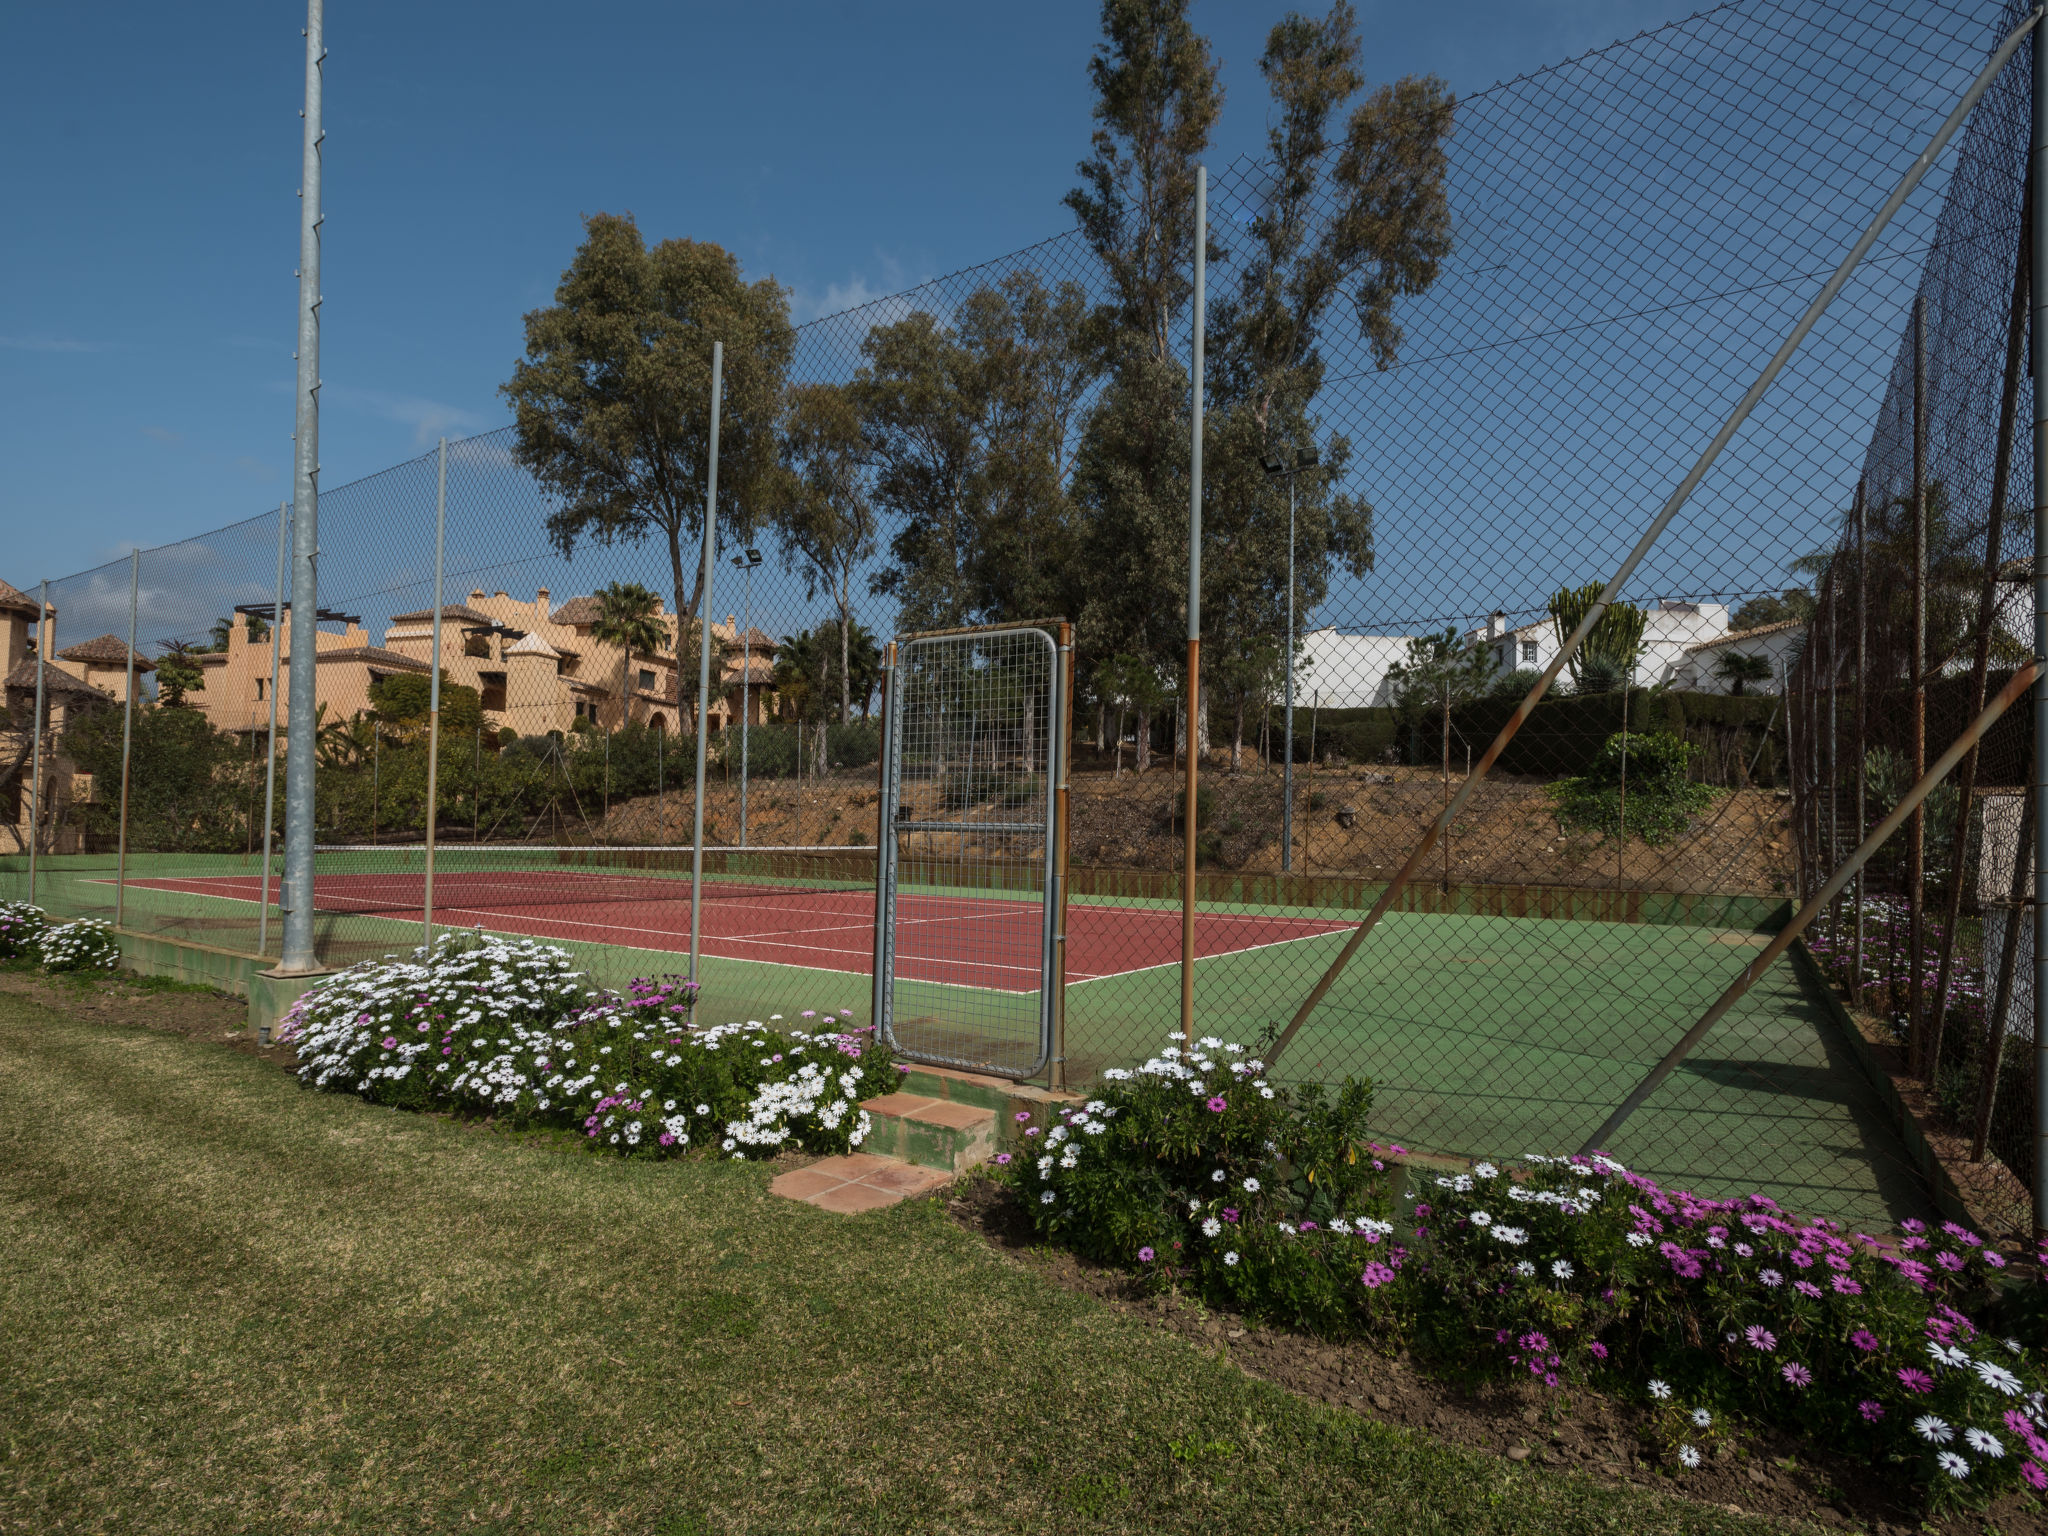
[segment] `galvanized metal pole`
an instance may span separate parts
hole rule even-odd
[[[1192,400],[1186,674],[1186,769],[1184,813],[1180,1027],[1188,1042],[1193,1040],[1193,993],[1195,950],[1197,820],[1199,763],[1200,677],[1200,624],[1204,394],[1206,212],[1206,166],[1196,167],[1193,281]]]
[[[1867,861],[1955,767],[1967,751],[2026,690],[2048,671],[2031,662],[2012,678],[1985,710],[1978,715],[1841,866],[1809,897],[1791,920],[1743,970],[1704,1015],[1687,1031],[1579,1150],[1583,1156],[1608,1149],[1621,1127],[1790,946]]]
[[[716,554],[717,477],[722,385],[722,341],[713,344],[706,502],[703,524],[700,620],[700,682],[696,750],[688,979],[694,986],[699,980],[706,754],[711,680],[711,615]]]
[[[316,805],[317,612],[318,393],[319,389],[322,109],[324,48],[323,0],[307,0],[304,127],[302,140],[301,251],[295,441],[292,582],[293,644],[290,655],[290,710],[288,718],[283,941],[279,970],[290,975],[317,971],[314,935],[314,845]]]
[[[423,944],[430,952],[433,941],[435,856],[438,800],[438,750],[441,720],[440,686],[442,671],[443,578],[444,568],[446,481],[447,458],[445,436],[438,442],[436,518],[430,654],[430,699],[423,893]]]
[[[117,859],[116,898],[114,922],[117,929],[123,925],[125,912],[125,869],[129,813],[132,749],[132,730],[136,684],[135,651],[137,639],[139,596],[139,549],[131,551],[131,600],[126,662],[123,714],[123,740]]]
[[[275,806],[277,698],[288,547],[289,502],[280,502],[270,659],[263,857],[261,873],[257,949],[259,955],[266,953],[270,902],[270,880]]]
[[[38,602],[36,649],[36,683],[31,724],[32,776],[28,848],[28,901],[32,906],[36,900],[41,821],[43,816],[42,763],[42,745],[45,727],[45,679],[50,648],[54,642],[54,620],[49,612],[47,596],[49,582],[45,579],[40,586]]]
[[[1054,713],[1051,726],[1059,734],[1049,754],[1049,773],[1054,779],[1054,847],[1048,851],[1047,864],[1056,887],[1052,896],[1053,932],[1049,959],[1050,1057],[1048,1088],[1057,1093],[1067,1088],[1066,1017],[1066,964],[1068,945],[1069,872],[1068,859],[1071,828],[1070,790],[1074,668],[1073,625],[1063,622],[1058,626]]]
[[[2034,512],[2034,648],[2037,665],[2048,656],[2048,28],[2036,27],[2032,52],[2032,132],[2028,181],[2032,192],[2030,282],[2033,323],[2032,337]],[[2031,1183],[2036,1238],[2048,1237],[2048,972],[2048,901],[2042,900],[2043,873],[2048,871],[2048,672],[2036,680],[2034,692],[2032,791],[2034,806],[2035,867],[2033,1016],[2035,1056],[2035,1152]]]
[[[1288,473],[1289,506],[1287,621],[1284,694],[1285,722],[1283,764],[1283,812],[1281,866],[1283,872],[1292,872],[1293,773],[1292,766],[1294,696],[1294,640],[1296,593],[1296,492],[1298,465]]]
[[[2020,23],[1994,54],[1905,173],[1887,199],[1655,517],[1452,798],[1420,840],[1310,992],[1266,1055],[1276,1061],[1338,979],[1364,940],[1407,887],[1438,841],[1551,685],[1670,524],[1901,207],[1941,154],[2029,32],[2036,29],[2043,15],[2037,10]]]
[[[745,628],[742,633],[743,651],[742,696],[742,751],[739,804],[739,845],[743,850],[748,844],[749,731],[750,719],[750,690],[751,580],[753,567],[750,563],[744,572],[745,596],[743,607]]]
[[[890,927],[894,907],[890,892],[897,847],[892,800],[897,642],[892,639],[884,646],[881,667],[881,701],[880,746],[877,762],[876,880],[871,975],[871,1025],[879,1040],[889,1040],[889,976],[892,954]]]
[[[1926,769],[1926,597],[1927,563],[1926,472],[1926,366],[1925,295],[1915,298],[1912,322],[1913,339],[1912,456],[1913,573],[1911,594],[1912,644],[1912,773],[1916,781]],[[1935,1067],[1927,1058],[1927,1034],[1925,1014],[1925,806],[1917,807],[1908,825],[1909,905],[1907,1026],[1911,1057],[1920,1076],[1932,1082]]]

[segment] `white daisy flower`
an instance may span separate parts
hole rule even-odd
[[[1473,1172],[1476,1176],[1483,1178],[1491,1178],[1497,1176],[1498,1170],[1495,1166],[1488,1162],[1482,1162],[1474,1165]]]
[[[1561,1280],[1567,1280],[1573,1277],[1575,1272],[1573,1267],[1567,1260],[1558,1259],[1553,1261],[1550,1267],[1554,1277]]]
[[[1681,1444],[1677,1452],[1678,1458],[1682,1465],[1690,1469],[1699,1467],[1701,1463],[1701,1456],[1699,1451],[1690,1444]]]
[[[2005,1448],[2001,1440],[1993,1434],[1983,1429],[1972,1427],[1965,1430],[1965,1441],[1974,1450],[1981,1454],[1995,1459],[2002,1458],[2005,1453]]]
[[[1702,1407],[1693,1410],[1690,1415],[1692,1422],[1698,1427],[1703,1429],[1711,1426],[1712,1416],[1709,1410]]]
[[[1533,1277],[1537,1271],[1533,1261],[1523,1260],[1515,1265],[1516,1273],[1524,1277]]]
[[[2022,1385],[2018,1377],[2005,1368],[1988,1361],[1979,1361],[1974,1364],[1974,1371],[1982,1381],[2002,1394],[2009,1396],[2017,1396]]]
[[[1626,1239],[1631,1246],[1638,1247],[1648,1246],[1652,1240],[1649,1234],[1639,1231],[1628,1233]]]
[[[1056,1197],[1054,1192],[1050,1190],[1042,1192],[1040,1198],[1042,1204],[1050,1204],[1054,1203]]]
[[[1238,1253],[1234,1251],[1224,1253],[1223,1260],[1226,1266],[1235,1267],[1240,1261],[1240,1257]]]
[[[1475,1227],[1484,1228],[1492,1224],[1493,1219],[1488,1212],[1481,1210],[1475,1210],[1470,1215],[1469,1219]]]
[[[1934,1415],[1929,1414],[1917,1418],[1912,1425],[1913,1431],[1931,1443],[1945,1444],[1953,1438],[1953,1429],[1946,1421]]]
[[[1952,1478],[1959,1480],[1967,1478],[1970,1469],[1968,1463],[1964,1458],[1952,1451],[1943,1451],[1937,1454],[1937,1464]]]
[[[1246,1178],[1242,1183],[1242,1188],[1246,1191],[1252,1193],[1257,1193],[1260,1188],[1260,1182],[1255,1178]]]
[[[1218,1218],[1211,1216],[1202,1223],[1202,1230],[1204,1235],[1212,1239],[1220,1235],[1222,1228],[1222,1223]]]
[[[1672,1396],[1672,1390],[1669,1384],[1659,1379],[1653,1379],[1647,1384],[1647,1389],[1652,1397],[1660,1401],[1667,1400]]]

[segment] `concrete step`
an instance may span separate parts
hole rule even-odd
[[[987,1160],[997,1151],[997,1113],[994,1109],[904,1090],[865,1101],[861,1107],[871,1115],[872,1128],[862,1150],[922,1167],[957,1173]]]
[[[868,1152],[826,1158],[777,1177],[769,1185],[772,1193],[837,1213],[850,1214],[880,1208],[925,1194],[949,1184],[952,1174],[942,1170],[916,1166]]]

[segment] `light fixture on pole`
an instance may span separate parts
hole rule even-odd
[[[743,650],[741,731],[742,739],[742,766],[739,803],[739,845],[744,849],[748,844],[748,730],[750,722],[750,692],[751,578],[753,571],[764,562],[759,548],[749,546],[739,555],[732,557],[731,563],[744,573],[746,590],[743,606],[742,646]]]
[[[1272,454],[1261,456],[1262,468],[1270,478],[1286,477],[1289,497],[1287,601],[1284,698],[1285,738],[1283,757],[1283,817],[1281,856],[1282,872],[1292,871],[1293,749],[1296,577],[1296,482],[1298,475],[1319,466],[1319,452],[1313,447],[1297,451],[1292,465]]]

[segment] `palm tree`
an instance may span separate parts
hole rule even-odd
[[[1713,675],[1728,685],[1730,693],[1737,696],[1744,695],[1746,684],[1769,682],[1774,675],[1772,665],[1767,657],[1745,652],[1729,652],[1721,657],[1712,668]]]
[[[621,688],[621,726],[629,719],[629,690],[634,650],[651,654],[666,644],[667,632],[657,617],[661,599],[653,591],[636,582],[613,582],[595,594],[599,611],[590,631],[594,639],[622,647]]]

